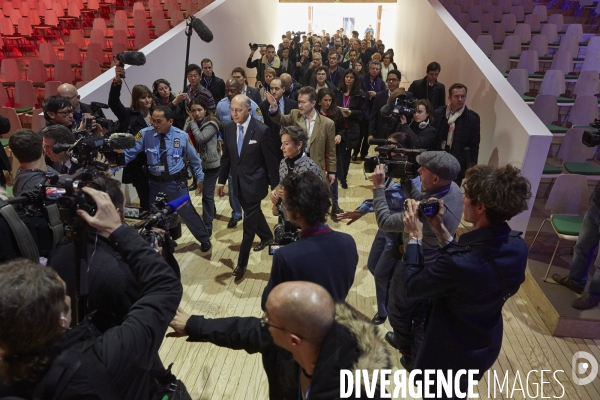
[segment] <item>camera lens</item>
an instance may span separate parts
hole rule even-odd
[[[364,158],[364,171],[367,173],[373,173],[375,169],[376,166],[380,164],[379,157],[377,156],[369,156]]]

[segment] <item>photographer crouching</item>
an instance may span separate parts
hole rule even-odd
[[[406,180],[402,186],[407,198],[421,201],[424,206],[428,199],[442,200],[450,212],[444,214],[444,223],[450,233],[454,234],[460,222],[461,210],[461,195],[459,187],[454,182],[460,170],[460,165],[454,156],[442,151],[428,151],[416,156],[416,161],[420,166],[418,173],[420,174],[421,190],[416,189],[410,180]],[[400,260],[396,265],[389,289],[390,295],[388,307],[388,314],[393,331],[386,334],[386,340],[402,354],[401,363],[408,370],[412,370],[412,363],[418,352],[423,336],[424,321],[428,307],[428,300],[408,298],[405,294],[402,272],[404,265]],[[379,229],[385,232],[401,232],[405,231],[403,220],[404,212],[391,213],[386,199],[384,165],[380,164],[376,168],[372,177],[373,185],[373,204]],[[426,222],[423,231],[423,251],[425,268],[432,266],[439,254],[439,249],[436,234]],[[403,233],[402,239],[404,244],[408,243],[409,238],[407,234]],[[431,207],[436,207],[435,201]],[[401,253],[404,246],[400,246]]]
[[[409,200],[403,220],[405,230],[410,238],[406,243],[406,251],[404,256],[406,296],[413,298],[431,300],[432,304],[423,341],[415,362],[415,368],[441,371],[478,370],[477,381],[491,367],[497,358],[501,348],[503,332],[502,308],[506,300],[517,291],[524,281],[528,250],[520,232],[511,231],[507,221],[528,208],[527,201],[531,196],[530,185],[517,168],[508,165],[500,168],[479,165],[467,170],[464,185],[465,193],[462,199],[464,219],[475,227],[469,232],[462,234],[457,242],[446,226],[446,211],[441,200],[438,213],[427,218],[429,229],[434,232],[441,248],[439,256],[432,267],[426,267],[425,244],[425,227],[419,216],[419,209],[415,200]],[[460,389],[466,397],[467,380],[464,374],[460,384]],[[431,377],[430,382],[439,382],[440,377]]]
[[[78,216],[102,235],[129,266],[142,294],[129,311],[122,325],[114,327],[101,334],[86,320],[77,327],[69,329],[71,318],[71,298],[66,294],[65,284],[55,271],[24,259],[15,260],[0,266],[0,377],[3,382],[0,386],[0,397],[9,396],[52,398],[106,398],[149,399],[152,393],[150,370],[169,323],[174,315],[182,295],[182,286],[172,269],[155,250],[146,243],[134,230],[123,225],[120,216],[107,193],[84,187],[83,192],[95,202],[98,211],[92,216],[81,210],[77,211]]]

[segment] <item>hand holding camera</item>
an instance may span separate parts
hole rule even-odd
[[[404,231],[408,233],[411,238],[413,237],[421,240],[423,236],[422,232],[423,224],[419,218],[419,205],[415,200],[411,199],[407,199],[404,206],[405,209],[403,219]]]
[[[108,237],[118,228],[122,225],[121,218],[107,193],[88,187],[83,187],[81,190],[86,194],[90,196],[96,204],[96,211],[93,216],[82,210],[77,210],[77,215],[83,219],[88,225],[98,230],[99,233],[103,236]]]
[[[381,164],[379,164],[375,166],[372,177],[373,187],[375,189],[379,188],[383,188],[385,183],[385,165]]]

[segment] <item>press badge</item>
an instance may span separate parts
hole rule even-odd
[[[180,149],[180,139],[176,138],[173,142],[173,157],[175,158],[179,158],[181,150]]]
[[[149,169],[153,172],[158,173],[162,173],[166,170],[164,165],[162,164],[156,164],[158,165],[150,166]]]

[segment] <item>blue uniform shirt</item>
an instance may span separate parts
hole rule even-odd
[[[230,100],[226,97],[217,103],[216,111],[216,115],[219,120],[223,123],[227,122],[232,120],[230,110]],[[264,120],[260,109],[256,103],[251,99],[251,116],[261,122],[264,122]]]
[[[172,126],[165,138],[167,157],[167,166],[169,174],[173,175],[181,171],[185,166],[184,158],[188,160],[193,169],[198,182],[203,182],[204,176],[199,156],[190,141],[188,136],[184,131]],[[136,143],[135,147],[125,150],[125,162],[128,163],[136,157],[140,152],[144,151],[147,157],[148,171],[153,175],[162,175],[160,158],[161,154],[160,145],[160,137],[153,127],[148,127],[143,129],[135,135]]]

